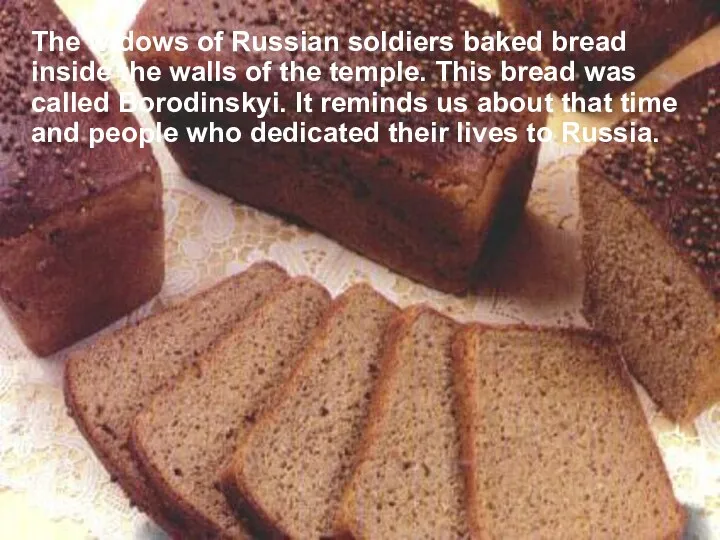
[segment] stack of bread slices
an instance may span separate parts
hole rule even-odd
[[[261,263],[193,298],[102,339],[70,360],[66,372],[66,399],[73,416],[106,467],[133,500],[174,538],[398,538],[668,538],[681,536],[686,516],[679,506],[628,375],[613,346],[596,334],[581,330],[464,326],[422,305],[403,310],[364,284],[354,286],[335,299],[321,286],[308,278],[292,278],[273,264]]]

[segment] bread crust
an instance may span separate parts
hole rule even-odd
[[[0,6],[0,66],[0,87],[4,101],[0,124],[0,298],[26,344],[36,353],[44,357],[88,335],[144,303],[159,291],[164,277],[164,250],[161,176],[150,148],[123,142],[102,144],[90,149],[88,141],[89,127],[138,128],[136,119],[117,112],[118,95],[109,83],[78,81],[68,83],[32,82],[32,61],[51,67],[68,63],[61,56],[39,52],[27,44],[33,41],[32,30],[48,27],[64,39],[78,34],[53,0],[5,0]],[[107,99],[109,113],[95,114],[42,112],[31,114],[31,100],[36,96],[57,98],[68,90],[89,99]],[[36,143],[34,127],[76,131],[77,143]],[[95,60],[85,44],[71,54],[81,66]]]
[[[0,298],[26,344],[41,357],[51,354],[98,330],[143,304],[159,292],[164,278],[164,226],[162,216],[162,186],[159,169],[154,165],[150,172],[142,172],[91,200],[62,210],[19,237],[0,240]]]
[[[497,233],[496,238],[509,234],[527,200],[536,165],[539,145],[525,142],[495,146],[486,142],[467,145],[449,142],[437,150],[416,144],[385,144],[385,136],[377,146],[320,144],[306,145],[270,145],[236,144],[194,145],[183,139],[169,146],[184,172],[191,178],[244,202],[306,224],[364,255],[418,281],[447,292],[462,294],[474,284],[485,259],[489,229]],[[292,88],[273,79],[260,88],[245,81],[223,84],[173,85],[165,76],[163,84],[140,83],[145,96],[184,95],[205,91],[212,96],[226,96],[249,90],[266,96],[277,90],[282,102],[294,103],[296,89],[327,95],[327,85],[298,83]],[[189,14],[157,0],[146,4],[133,26],[137,32],[152,35],[165,26],[183,28]],[[343,12],[343,2],[334,2],[326,6],[314,0],[308,0],[288,11],[288,21],[275,28],[275,23],[258,25],[258,33],[286,32],[304,10],[316,17],[335,9],[350,21],[358,15]],[[194,50],[184,54],[129,53],[128,58],[141,65],[155,65],[166,71],[169,66],[204,64],[209,56]],[[186,124],[212,120],[218,125],[238,125],[246,132],[255,125],[249,115],[206,115],[202,119],[160,114],[155,119],[184,130]],[[443,4],[458,26],[465,16],[481,27],[502,27],[502,22],[466,2]],[[344,122],[365,126],[370,118],[386,125],[389,115],[372,116],[357,113],[341,116],[328,113],[313,118],[313,124],[334,125]],[[496,116],[487,125],[516,127],[522,140],[525,127],[531,122],[538,126],[546,123],[546,114]],[[235,65],[241,73],[252,59],[249,55],[220,53],[211,57]],[[509,85],[502,90],[509,95],[542,95],[542,88]],[[264,6],[248,6],[243,14],[249,21],[265,21]],[[368,88],[351,90],[335,84],[332,91],[344,95],[368,95]],[[434,3],[412,2],[402,9],[433,10]],[[277,124],[283,126],[292,119],[289,115],[277,115]],[[202,8],[194,11],[199,19],[213,19]],[[358,10],[377,9],[373,3],[358,3]],[[171,23],[158,19],[160,7]],[[523,61],[539,62],[519,54]],[[464,115],[451,120],[465,120]]]
[[[468,520],[471,537],[480,540],[488,540],[489,536],[480,524],[487,520],[483,517],[482,508],[477,497],[478,492],[477,477],[473,472],[473,464],[478,462],[475,452],[476,446],[471,434],[475,433],[476,415],[472,412],[477,409],[474,399],[476,394],[473,390],[478,379],[476,363],[469,361],[469,351],[477,332],[485,328],[479,325],[464,327],[457,334],[452,347],[456,392],[459,398],[457,402],[458,422],[461,435],[461,457],[464,473]]]
[[[589,96],[601,96],[606,93],[616,94],[626,90],[665,60],[720,21],[720,9],[714,0],[682,0],[672,3],[657,1],[644,4],[627,0],[499,0],[500,14],[511,23],[519,34],[534,35],[539,29],[543,35],[543,52],[549,57],[551,65],[561,67],[575,59],[577,69],[582,70],[585,65],[630,66],[635,67],[636,81],[623,82],[605,81],[599,83],[590,83],[582,76],[574,82],[556,84],[554,90],[559,93],[576,91]],[[556,31],[565,36],[614,36],[623,30],[627,33],[626,52],[588,52],[570,53],[553,51],[552,32]]]

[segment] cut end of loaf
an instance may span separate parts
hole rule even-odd
[[[720,308],[712,293],[668,237],[660,230],[643,210],[632,203],[623,193],[590,167],[580,167],[580,202],[583,215],[583,254],[587,276],[584,312],[593,325],[616,341],[632,373],[649,392],[652,397],[674,420],[688,422],[720,397],[720,338],[716,330],[720,319]]]

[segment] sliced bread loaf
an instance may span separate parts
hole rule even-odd
[[[132,423],[135,417],[149,402],[152,396],[207,350],[212,342],[261,305],[271,291],[287,279],[285,272],[275,265],[264,263],[253,266],[245,272],[229,279],[207,291],[131,326],[122,329],[100,340],[90,348],[70,358],[65,371],[65,399],[74,419],[104,465],[118,481],[135,504],[148,513],[165,528],[169,525],[160,510],[162,506],[153,494],[130,452],[128,444]]]
[[[326,290],[311,280],[302,278],[292,280],[220,342],[205,356],[179,378],[174,387],[157,395],[150,406],[137,417],[132,432],[132,448],[155,489],[164,497],[181,526],[197,532],[192,537],[249,538],[246,530],[234,514],[217,486],[220,473],[230,464],[239,436],[251,426],[270,404],[277,389],[292,371],[296,360],[330,303],[330,297]]]
[[[435,539],[464,538],[467,534],[465,513],[463,476],[461,471],[459,430],[456,423],[455,398],[451,368],[451,342],[459,325],[427,308],[412,308],[399,317],[393,325],[377,389],[373,395],[368,424],[359,457],[359,463],[343,498],[338,529],[344,534],[357,539]]]
[[[611,337],[618,344],[630,370],[667,414],[679,422],[691,422],[697,415],[720,399],[720,96],[720,63],[687,79],[669,91],[663,98],[672,97],[679,103],[676,114],[629,115],[618,125],[627,127],[630,122],[651,129],[658,141],[650,144],[597,143],[579,161],[579,196],[583,219],[583,255],[587,276],[583,312],[595,328]]]
[[[259,422],[242,442],[232,465],[227,471],[223,482],[232,501],[241,507],[249,505],[265,526],[273,523],[274,532],[290,538],[317,539],[332,535],[343,490],[352,470],[380,365],[385,333],[391,318],[399,312],[390,302],[367,286],[359,285],[349,290],[335,302],[282,392],[282,401]]]
[[[683,531],[684,515],[674,497],[671,485],[631,382],[612,344],[587,331],[510,329],[491,330],[473,326],[459,333],[454,349],[461,416],[464,463],[469,464],[466,470],[468,511],[473,536],[486,539],[499,538],[575,539],[580,538],[678,538]]]

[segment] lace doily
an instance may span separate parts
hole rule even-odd
[[[402,306],[425,301],[461,320],[475,320],[493,323],[522,322],[551,325],[585,325],[579,310],[583,287],[579,248],[575,161],[584,148],[551,143],[544,146],[527,218],[499,264],[493,269],[478,296],[460,299],[420,286],[342,248],[330,240],[224,198],[186,180],[163,147],[156,150],[164,171],[168,277],[161,296],[115,327],[208,286],[260,259],[275,260],[293,274],[312,275],[336,294],[356,280],[365,280]],[[66,353],[45,361],[32,356],[23,346],[5,316],[0,316],[0,489],[26,494],[37,512],[52,519],[69,519],[79,523],[89,536],[111,540],[162,538],[162,534],[140,513],[130,507],[127,499],[110,479],[66,413],[60,384]],[[641,397],[680,500],[692,509],[693,534],[698,538],[720,538],[720,404],[699,417],[694,427],[683,431],[660,415],[641,390]],[[130,23],[142,0],[63,0],[59,2],[86,37],[122,32]],[[720,60],[716,44],[720,39],[719,28],[678,59],[641,83],[644,88],[664,88],[702,66]],[[122,66],[122,58],[116,54],[98,53],[107,64]],[[591,118],[584,121],[608,123],[609,118]],[[3,531],[12,531],[12,523],[3,523]],[[117,84],[130,88],[127,80]]]

